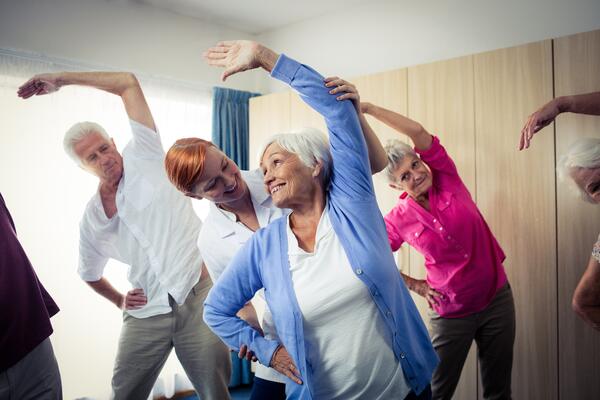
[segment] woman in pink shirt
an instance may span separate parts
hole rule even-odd
[[[427,132],[420,124],[394,112],[369,103],[361,103],[361,110],[411,138],[415,150],[397,139],[385,146],[389,161],[386,171],[390,187],[402,192],[397,204],[385,217],[389,242],[394,252],[406,241],[425,257],[427,280],[418,280],[402,274],[409,289],[426,298],[430,307],[430,334],[440,362],[431,382],[434,399],[450,399],[454,393],[464,363],[473,340],[477,343],[483,387],[483,398],[488,399],[509,399],[511,395],[511,375],[515,329],[515,317],[513,297],[502,263],[505,256],[459,175],[456,166],[438,139]]]

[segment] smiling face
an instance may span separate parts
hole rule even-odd
[[[74,145],[73,149],[75,153],[80,159],[82,167],[98,177],[102,182],[111,183],[117,182],[121,179],[123,171],[123,160],[112,139],[107,139],[98,133],[93,132],[87,135],[82,138]]]
[[[586,168],[578,167],[571,169],[570,174],[571,177],[578,186],[587,196],[589,200],[597,204],[600,204],[600,167],[594,168]]]
[[[268,146],[263,154],[260,165],[264,175],[265,188],[272,198],[273,204],[280,208],[288,208],[293,209],[297,206],[312,201],[317,190],[317,186],[322,185],[320,175],[322,169],[322,165],[318,164],[314,167],[309,167],[304,164],[297,155],[284,149],[276,143],[273,143]]]
[[[407,154],[398,166],[393,173],[395,180],[388,185],[393,188],[402,191],[406,191],[414,200],[427,193],[432,184],[432,176],[430,171],[420,158],[411,154]]]
[[[194,185],[191,193],[186,193],[191,197],[200,199],[204,198],[215,203],[221,204],[225,204],[239,200],[243,197],[246,191],[246,185],[241,176],[238,166],[222,152],[212,145],[206,149],[204,167],[200,176]]]

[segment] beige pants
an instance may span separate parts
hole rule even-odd
[[[462,369],[473,340],[477,343],[483,392],[483,398],[487,400],[511,399],[511,376],[513,356],[513,346],[515,338],[515,315],[514,302],[510,285],[506,284],[497,294],[488,307],[482,311],[465,317],[457,318],[444,318],[430,310],[430,333],[433,345],[440,359],[440,363],[436,369],[431,382],[433,399],[451,399],[459,380]]]
[[[204,301],[212,284],[208,277],[199,282],[190,292],[183,305],[178,305],[170,298],[172,313],[139,319],[125,313],[114,370],[112,381],[113,396],[115,400],[147,399],[156,380],[173,347],[177,356],[200,398],[204,400],[225,400],[230,398],[227,387],[231,372],[231,364],[229,350],[218,337],[211,332],[202,319]]]
[[[61,379],[58,367],[51,343],[49,338],[47,338],[32,350],[22,359],[5,371],[0,373],[0,400],[62,400],[62,390]]]

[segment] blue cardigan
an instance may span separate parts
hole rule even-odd
[[[398,272],[388,241],[385,225],[376,201],[366,144],[352,101],[337,101],[324,85],[323,77],[309,67],[281,55],[270,75],[293,87],[309,105],[324,116],[328,127],[333,166],[326,211],[339,238],[355,274],[367,286],[393,339],[393,350],[402,367],[407,382],[418,395],[429,383],[438,359],[415,305]],[[264,338],[235,314],[260,288],[265,288],[265,297],[273,317],[280,340],[293,359],[300,372],[303,384],[299,385],[288,379],[286,390],[288,399],[313,399],[312,369],[306,360],[303,331],[303,318],[295,294],[289,269],[286,228],[286,218],[280,218],[256,232],[234,258],[211,290],[205,302],[204,319],[211,329],[230,347],[237,350],[245,343],[254,352],[263,365],[269,365],[272,356],[279,343]],[[345,335],[353,332],[339,332]]]

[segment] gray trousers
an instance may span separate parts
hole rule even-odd
[[[0,374],[0,400],[62,400],[62,389],[60,373],[50,340],[48,337],[23,358],[19,362]]]
[[[172,309],[171,313],[140,319],[125,313],[112,380],[113,398],[117,400],[147,399],[158,376],[173,347],[177,356],[200,398],[204,400],[225,400],[230,398],[227,387],[231,372],[231,364],[229,350],[221,340],[213,334],[203,321],[203,303],[212,285],[211,280],[207,277],[199,282],[190,292],[184,303],[180,306],[170,299]]]
[[[515,337],[515,314],[514,301],[509,283],[500,289],[488,307],[482,311],[465,317],[457,318],[444,318],[430,310],[430,333],[433,345],[440,359],[440,363],[435,371],[431,381],[433,399],[451,399],[459,380],[461,372],[473,340],[477,343],[481,378],[483,389],[483,398],[487,400],[511,399],[511,376],[513,357],[513,348]]]

